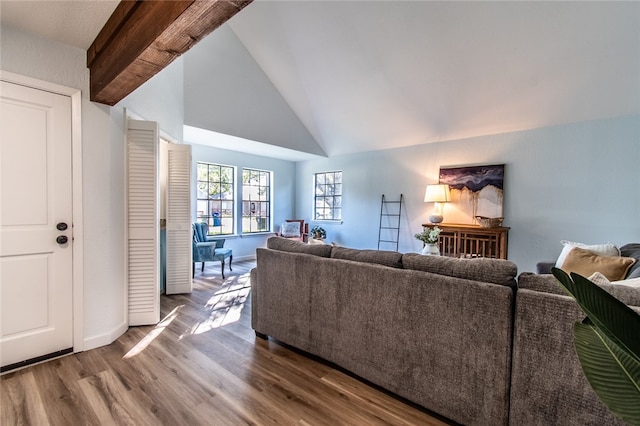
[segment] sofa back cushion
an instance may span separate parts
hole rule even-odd
[[[517,267],[513,262],[505,260],[481,258],[473,259],[463,259],[441,256],[427,256],[414,253],[408,253],[403,255],[402,262],[405,268],[428,272],[453,277],[482,282],[491,283],[512,287],[516,286],[515,278],[517,274]]]
[[[620,248],[621,256],[628,257],[636,259],[636,261],[630,268],[627,272],[626,279],[636,278],[640,278],[640,243],[633,243],[624,245]]]
[[[568,296],[567,292],[565,291],[554,276],[549,274],[541,275],[528,272],[522,272],[518,278],[518,289],[526,289],[566,296]],[[618,282],[621,284],[599,284],[599,286],[627,305],[631,306],[640,307],[640,289],[623,285],[623,282]]]
[[[402,254],[398,252],[378,250],[372,250],[356,249],[341,247],[333,247],[331,254],[332,258],[370,263],[396,268],[403,268],[402,259]]]
[[[290,252],[309,254],[326,258],[330,257],[332,249],[332,245],[310,245],[297,240],[292,240],[282,237],[272,237],[267,240],[267,248],[281,251]]]

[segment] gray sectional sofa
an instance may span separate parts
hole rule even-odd
[[[584,319],[585,315],[574,300],[563,292],[553,275],[545,274],[522,273],[518,278],[518,288],[516,301],[510,407],[510,425],[579,425],[625,425],[600,400],[588,383],[579,363],[573,344],[573,324]],[[640,313],[640,290],[620,285],[602,284],[603,288]]]
[[[251,272],[252,298],[252,326],[259,336],[272,338],[327,360],[369,381],[457,423],[468,425],[582,425],[621,424],[598,399],[585,380],[573,349],[571,326],[583,316],[574,301],[565,295],[550,275],[521,274],[516,297],[516,265],[509,261],[492,259],[463,259],[306,244],[276,237],[268,239],[267,248],[257,249],[257,266]],[[640,306],[638,291],[614,288],[626,304]]]

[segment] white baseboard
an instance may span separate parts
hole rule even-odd
[[[97,348],[103,346],[109,345],[128,330],[128,326],[126,323],[122,323],[111,331],[107,333],[101,335],[85,338],[84,342],[84,346],[83,350],[88,350]]]
[[[255,261],[256,260],[256,256],[254,253],[253,255],[249,255],[236,257],[234,255],[234,262],[237,261],[246,261],[251,260]]]

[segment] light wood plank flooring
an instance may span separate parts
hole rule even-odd
[[[197,264],[193,294],[161,297],[162,322],[156,326],[133,327],[110,345],[8,373],[0,378],[0,425],[329,425],[442,425],[446,424],[424,412],[323,363],[273,342],[257,338],[250,326],[250,293],[249,272],[255,262],[236,262],[225,280],[221,280],[219,263],[209,263],[202,274]]]

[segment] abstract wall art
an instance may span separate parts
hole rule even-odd
[[[490,165],[455,167],[440,167],[439,182],[450,186],[451,194],[451,201],[446,207],[445,219],[447,223],[472,224],[477,224],[476,216],[481,216],[489,218],[502,218],[504,206],[504,178],[505,164],[499,165]]]

